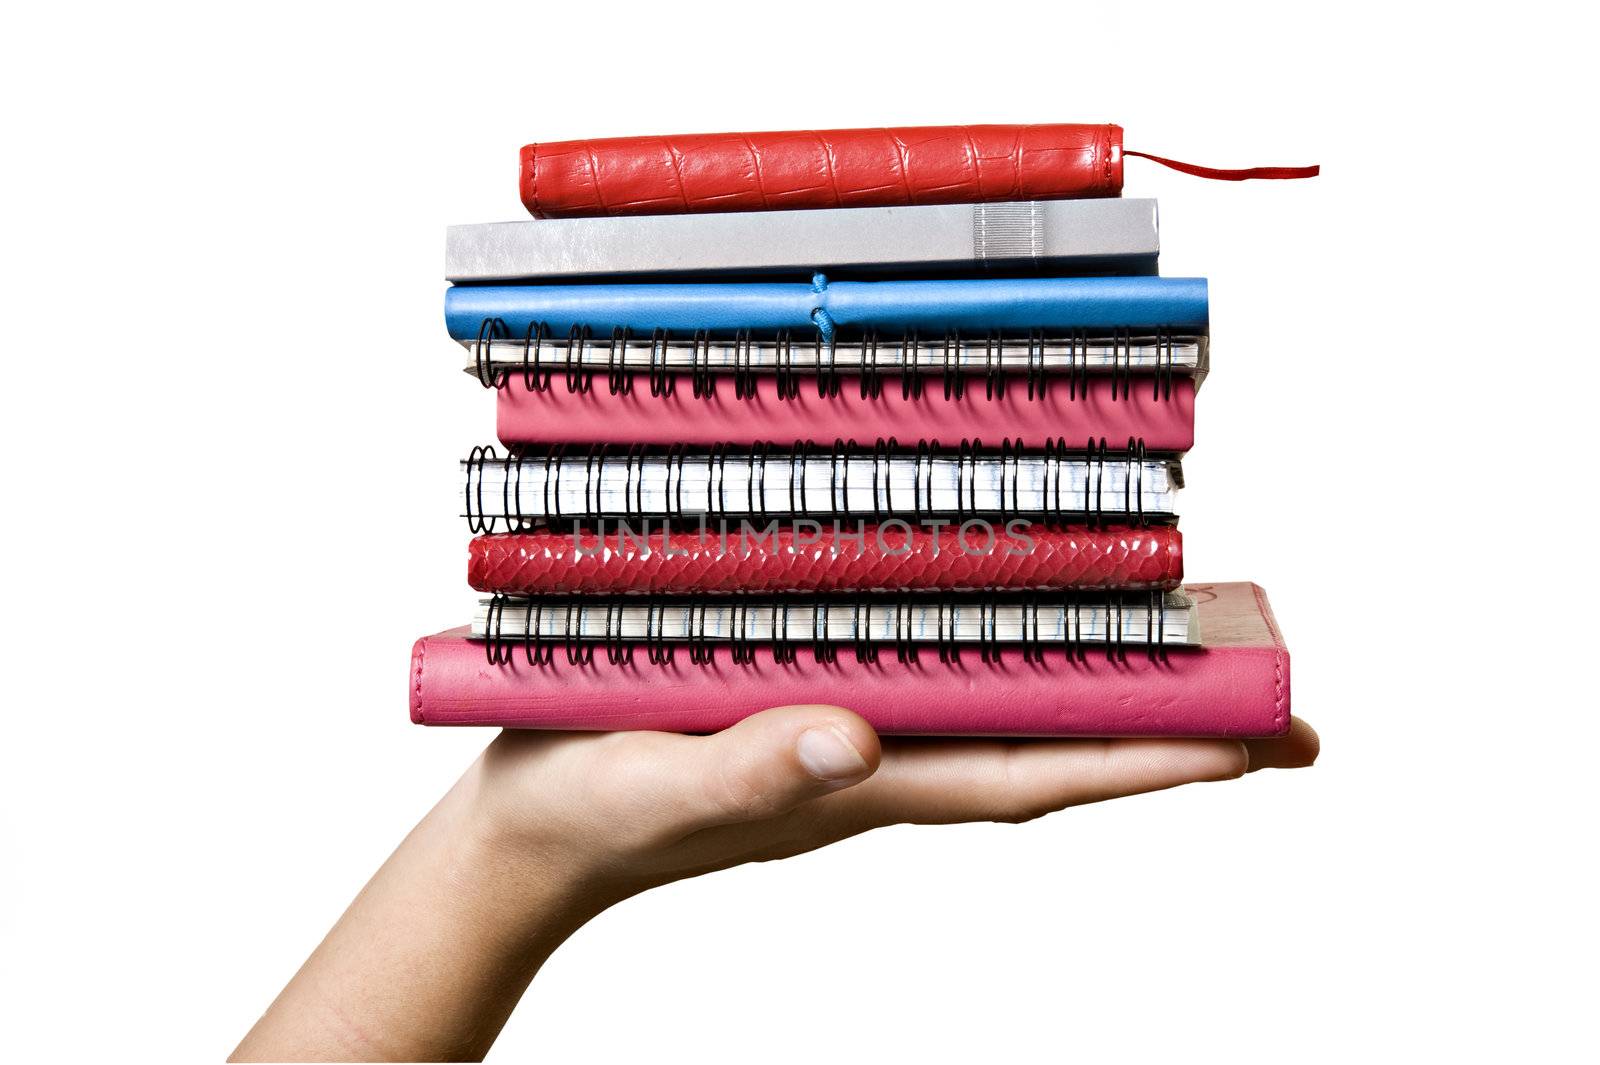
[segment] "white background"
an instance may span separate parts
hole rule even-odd
[[[441,320],[443,226],[518,217],[517,148],[526,141],[653,132],[1001,121],[1119,121],[1130,147],[1221,166],[1322,162],[1317,182],[1218,184],[1129,161],[1127,193],[1161,199],[1165,273],[1210,276],[1215,347],[1182,509],[1192,578],[1256,580],[1269,590],[1294,654],[1296,709],[1323,732],[1322,765],[1070,811],[1029,825],[885,830],[812,855],[667,887],[608,912],[556,953],[495,1048],[500,1060],[1046,1059],[1257,1059],[1592,1051],[1594,990],[1592,481],[1593,336],[1594,149],[1583,35],[1534,3],[1499,18],[1380,5],[1011,10],[1002,6],[549,5],[443,7],[27,5],[10,13],[4,48],[5,554],[2,1042],[13,1061],[104,1053],[138,1060],[218,1059],[234,1045],[384,857],[489,737],[410,726],[402,687],[412,638],[466,619],[465,531],[451,496],[458,457],[492,435],[491,397],[465,376]]]

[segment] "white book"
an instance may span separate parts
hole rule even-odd
[[[767,448],[656,452],[558,448],[501,459],[481,448],[463,463],[462,508],[474,531],[493,531],[500,521],[517,527],[529,522],[650,517],[785,517],[815,515],[922,518],[997,515],[1163,520],[1174,515],[1183,473],[1178,459],[1121,451],[923,449],[913,452],[845,446],[796,450]]]
[[[1187,646],[1201,643],[1195,602],[1181,591],[1136,593],[1064,593],[1053,596],[959,598],[923,596],[898,598],[848,597],[829,600],[750,600],[719,598],[590,599],[564,598],[496,598],[479,601],[471,629],[473,637],[502,643],[587,642],[700,643],[704,642],[856,644],[875,647],[913,644],[964,645],[1012,645],[1115,644],[1121,646]]]
[[[1109,198],[1101,199],[702,214],[549,219],[451,226],[446,233],[446,277],[456,283],[671,274],[701,275],[803,273],[819,270],[959,271],[1049,269],[1057,273],[1154,274],[1159,248],[1156,200]]]

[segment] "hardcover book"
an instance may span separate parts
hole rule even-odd
[[[481,611],[477,624],[423,638],[413,648],[409,688],[412,721],[422,724],[564,729],[716,731],[764,708],[795,703],[827,703],[853,708],[884,734],[1245,737],[1281,735],[1290,723],[1289,657],[1263,591],[1252,584],[1190,585],[1153,605],[1141,596],[1090,603],[1037,601],[1007,610],[965,601],[966,616],[956,617],[953,604],[923,603],[915,616],[903,605],[879,606],[863,618],[859,601],[819,611],[815,604],[796,605],[780,615],[719,604],[716,615],[678,608],[667,615],[642,604],[626,616],[615,602],[556,601],[545,608],[535,600]]]
[[[788,273],[806,277],[819,270],[838,272],[1010,271],[1048,269],[1086,274],[1154,273],[1159,249],[1156,202],[1147,198],[752,212],[695,216],[663,215],[555,219],[452,226],[446,232],[446,276],[454,283],[471,283],[637,275],[663,275]]]
[[[924,127],[623,137],[526,145],[521,152],[521,197],[534,217],[753,211],[1118,196],[1122,185],[1122,129],[1112,124],[1046,124]]]

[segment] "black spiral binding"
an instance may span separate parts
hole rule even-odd
[[[959,400],[964,397],[966,380],[959,361],[962,343],[959,331],[946,332],[943,343],[941,365],[945,400]]]
[[[993,602],[980,603],[980,631],[978,644],[981,659],[985,664],[999,662],[1001,646],[997,636],[997,609]]]
[[[506,327],[504,321],[496,316],[482,320],[472,347],[475,373],[480,382],[487,388],[504,388],[506,383],[506,375],[492,371],[491,348],[491,341],[506,338]]]
[[[728,641],[730,649],[730,656],[734,664],[747,664],[754,661],[758,645],[749,633],[749,602],[741,600],[734,603],[730,620],[730,633]],[[701,615],[703,621],[704,616],[703,611]]]
[[[569,635],[577,630],[583,606],[582,601],[574,600],[566,603],[563,632],[569,634],[565,642],[566,657],[569,665],[586,666],[592,663],[595,646],[593,642],[573,638]]]
[[[758,443],[750,451],[750,463],[747,481],[747,512],[758,513],[764,508],[757,505],[758,501],[764,504],[767,493],[767,467],[772,447],[771,443]]]
[[[833,398],[839,395],[841,386],[840,375],[836,359],[836,338],[831,334],[824,338],[819,330],[817,336],[818,362],[817,379],[818,396],[824,398]],[[821,356],[825,350],[827,355],[826,361]]]
[[[821,608],[825,604],[820,600],[813,600],[812,649],[814,660],[822,664],[833,664],[837,659],[838,645],[830,640],[826,627],[826,614]],[[858,658],[861,653],[858,647]]]
[[[590,327],[571,327],[565,353],[560,362],[569,392],[585,394],[591,390],[594,375],[603,368],[612,395],[631,395],[635,375],[645,373],[652,397],[672,396],[681,370],[667,366],[668,329],[652,330],[647,364],[642,372],[625,365],[627,346],[635,340],[630,328],[613,328],[605,358],[599,365],[585,358],[595,344]],[[1089,393],[1088,334],[1082,329],[1067,332],[1068,367],[1049,371],[1044,364],[1044,348],[1051,338],[1042,329],[1033,329],[1026,334],[1027,358],[1021,370],[1009,370],[1001,363],[1002,333],[991,331],[984,336],[983,371],[986,399],[1004,398],[1008,376],[1024,377],[1029,400],[1044,399],[1052,379],[1065,379],[1071,400],[1085,399]],[[556,366],[546,360],[544,348],[552,335],[546,322],[530,323],[522,340],[521,374],[493,368],[494,343],[509,341],[503,318],[485,317],[471,346],[474,374],[485,388],[504,389],[518,375],[529,392],[547,392]],[[1132,362],[1133,329],[1121,328],[1111,333],[1111,399],[1129,400],[1135,375],[1149,373],[1153,400],[1170,400],[1177,371],[1172,332],[1153,329],[1157,360],[1153,369],[1136,370]],[[898,340],[902,399],[922,397],[926,368],[917,353],[931,344],[912,328]],[[960,331],[947,331],[938,341],[944,398],[960,400],[965,394],[967,372],[960,363],[963,340]],[[757,395],[759,371],[751,357],[754,333],[742,329],[733,336],[734,365],[724,371],[733,378],[736,397],[749,400]],[[715,397],[718,372],[710,363],[711,332],[700,329],[693,334],[689,375],[695,399]],[[796,342],[792,329],[776,333],[773,371],[778,397],[791,400],[799,395],[801,375],[792,358]],[[882,393],[881,335],[874,329],[861,333],[862,357],[856,372],[862,399],[877,399]],[[842,371],[836,360],[836,338],[814,332],[817,395],[826,399],[839,395]]]
[[[896,512],[892,495],[891,463],[894,453],[899,450],[897,441],[892,437],[887,439],[877,438],[872,453],[873,472],[872,487],[872,517],[874,521],[881,522],[888,516]]]
[[[1044,339],[1042,331],[1034,330],[1029,333],[1028,342],[1027,379],[1027,395],[1030,400],[1037,398],[1041,399],[1045,396],[1046,381],[1044,361]]]
[[[607,448],[602,445],[590,444],[584,454],[585,469],[583,481],[584,501],[584,513],[589,514],[597,513],[601,510],[604,470]]]
[[[1102,436],[1097,443],[1093,438],[1089,439],[1085,450],[1088,457],[1085,473],[1084,511],[1089,517],[1089,524],[1094,527],[1103,524],[1104,504],[1104,487],[1107,457],[1108,453],[1106,439]]]
[[[915,640],[914,619],[914,604],[909,598],[895,603],[895,617],[894,634],[897,661],[903,664],[918,662],[918,645]]]
[[[704,330],[694,333],[691,376],[692,380],[692,391],[695,399],[714,397],[716,379],[710,361],[710,333]]]
[[[954,449],[942,448],[938,440],[919,440],[913,448],[902,448],[895,438],[878,438],[868,452],[854,440],[837,439],[826,449],[809,440],[792,442],[786,460],[789,464],[788,511],[773,511],[768,504],[773,443],[761,442],[742,449],[725,444],[710,445],[695,461],[705,463],[707,518],[730,517],[726,471],[730,461],[746,464],[744,510],[736,516],[754,521],[816,513],[857,514],[880,521],[900,513],[918,521],[932,514],[932,469],[936,458],[954,459],[956,467],[956,520],[997,515],[1002,521],[1030,513],[1052,521],[1082,521],[1094,528],[1111,522],[1143,527],[1153,522],[1144,505],[1146,446],[1142,437],[1128,437],[1126,449],[1112,449],[1104,437],[1088,439],[1082,449],[1072,449],[1058,436],[1032,452],[1044,460],[1041,507],[1021,507],[1021,470],[1031,451],[1021,439],[1005,438],[998,448],[986,449],[981,439],[962,439]],[[683,443],[661,450],[641,445],[589,445],[582,453],[583,512],[563,515],[562,479],[574,446],[564,443],[543,448],[516,448],[507,453],[499,516],[487,516],[484,505],[485,465],[501,461],[493,445],[474,447],[466,460],[465,517],[474,534],[495,533],[503,520],[508,531],[517,532],[574,518],[584,520],[613,515],[615,509],[602,506],[606,464],[623,464],[621,519],[694,520],[702,515],[684,510],[685,469],[693,452]],[[664,507],[645,510],[644,461],[651,454],[665,457]],[[979,509],[977,466],[984,457],[999,462],[999,505],[987,511]],[[871,506],[863,512],[851,511],[851,462],[865,458],[871,460]],[[522,469],[532,463],[543,467],[542,508],[536,513],[524,504]],[[911,498],[895,497],[891,469],[895,459],[912,462]],[[1125,467],[1120,511],[1106,512],[1106,499],[1116,500],[1110,472],[1119,464]],[[813,460],[826,461],[828,482],[812,487],[808,482]],[[1083,462],[1082,482],[1069,481],[1068,463]],[[1082,496],[1082,506],[1068,506],[1068,493]],[[824,489],[827,506],[814,505]]]
[[[958,664],[961,659],[961,650],[955,639],[955,616],[951,603],[942,600],[936,604],[936,640],[940,662],[947,664]]]
[[[1041,633],[1039,615],[1041,604],[1041,596],[1036,593],[1030,596],[1023,613],[1022,654],[1025,663],[1038,663],[1044,660],[1044,644]]]
[[[978,452],[983,448],[981,439],[962,439],[957,449],[957,480],[956,487],[957,515],[963,518],[978,513],[976,497]],[[963,496],[963,484],[966,484],[966,495]],[[1004,510],[1004,499],[1000,502]]]
[[[592,389],[593,373],[588,367],[584,354],[592,338],[591,331],[588,326],[581,327],[574,325],[569,333],[565,362],[567,388],[570,393],[587,394]]]
[[[1115,401],[1128,399],[1131,375],[1131,340],[1125,330],[1118,329],[1113,332],[1111,340],[1112,360],[1110,373],[1111,399]]]
[[[860,394],[862,399],[876,399],[881,396],[882,384],[878,359],[879,335],[875,329],[868,329],[861,338],[862,350],[861,363],[857,371],[860,379]]]
[[[920,440],[916,447],[913,470],[913,515],[919,522],[927,515],[923,503],[925,497],[931,501],[932,463],[938,447],[938,441]],[[926,478],[922,475],[927,470]]]
[[[688,446],[680,444],[671,446],[667,452],[665,494],[665,498],[671,501],[669,512],[681,517],[685,511],[682,496],[685,470],[688,454]],[[674,469],[676,473],[676,483],[674,484]]]
[[[775,388],[779,399],[791,400],[799,396],[799,378],[794,369],[793,356],[793,339],[791,330],[783,330],[778,334],[775,350],[775,366],[774,370]]]
[[[1003,398],[1006,384],[1001,357],[1002,342],[999,334],[991,332],[986,335],[984,359],[985,369],[985,397],[990,400]]]
[[[854,636],[848,641],[833,641],[826,630],[827,600],[814,598],[810,639],[790,631],[787,613],[779,612],[770,641],[752,635],[751,601],[739,598],[731,602],[729,630],[724,640],[733,664],[755,663],[763,646],[778,665],[796,662],[800,645],[809,642],[816,663],[834,664],[841,646],[849,646],[860,664],[879,663],[883,642],[893,645],[897,663],[916,664],[922,651],[931,647],[945,664],[960,664],[963,649],[975,645],[985,664],[1002,663],[1007,647],[1019,647],[1024,663],[1042,664],[1051,650],[1063,651],[1070,662],[1084,663],[1090,642],[1083,639],[1083,597],[1053,598],[1037,592],[1023,599],[1021,638],[1002,641],[998,634],[999,604],[990,600],[968,604],[980,614],[977,640],[957,641],[954,601],[936,602],[936,633],[932,640],[916,638],[914,620],[918,599],[909,596],[893,601],[892,631],[886,640],[868,632],[869,603],[863,599],[851,603]],[[489,665],[511,665],[518,645],[529,667],[552,666],[558,645],[570,666],[590,666],[599,647],[611,666],[631,666],[641,644],[651,665],[672,665],[676,646],[661,635],[665,600],[646,601],[646,634],[638,639],[625,638],[622,627],[623,601],[587,601],[580,597],[516,600],[525,607],[522,625],[507,629],[504,611],[514,600],[498,592],[486,603],[484,650]],[[1109,591],[1102,601],[1107,632],[1103,643],[1107,662],[1126,665],[1132,644],[1127,635],[1125,619],[1129,592]],[[689,603],[688,628],[684,641],[693,665],[706,665],[716,658],[716,643],[707,632],[708,603]],[[1144,649],[1150,663],[1168,663],[1163,592],[1150,591]],[[1067,608],[1066,621],[1060,639],[1043,637],[1039,612],[1048,604]],[[586,601],[591,611],[604,609],[603,635],[573,636]],[[546,636],[543,630],[546,616],[563,620],[563,636]]]
[[[857,445],[854,439],[844,441],[836,438],[829,456],[829,509],[836,513],[847,513],[849,509],[849,470],[850,460]]]
[[[1105,642],[1106,657],[1108,662],[1126,662],[1124,636],[1124,597],[1120,591],[1108,591],[1106,595],[1105,608],[1107,621],[1107,634]],[[1113,616],[1115,620],[1115,629],[1111,628]]]
[[[854,633],[854,651],[859,662],[874,663],[878,661],[878,648],[866,630],[866,622],[870,614],[870,606],[864,602],[858,601],[853,605],[852,622]]]
[[[670,340],[670,332],[657,327],[652,334],[649,370],[650,393],[652,397],[666,397],[674,395],[677,379],[667,366],[666,359],[667,346]]]
[[[706,603],[691,605],[689,619],[689,630],[687,642],[692,663],[698,665],[709,664],[714,658],[714,647],[706,637]]]
[[[1165,360],[1165,373],[1156,375],[1156,386],[1159,390],[1159,398],[1170,400],[1172,393],[1176,372],[1174,341],[1171,333],[1162,333],[1166,355]]]
[[[464,493],[466,517],[470,531],[476,534],[490,534],[496,530],[499,518],[485,518],[483,504],[483,483],[484,467],[487,462],[498,460],[496,450],[491,446],[479,445],[472,449],[466,462],[466,483]]]
[[[1045,474],[1043,490],[1045,514],[1050,517],[1058,518],[1066,512],[1063,499],[1066,450],[1064,437],[1045,441],[1044,451],[1045,461]]]
[[[542,366],[542,349],[544,343],[549,337],[548,327],[542,322],[530,324],[524,337],[522,363],[522,378],[526,389],[531,392],[543,392],[549,389],[551,377],[550,369]]]
[[[1146,457],[1144,441],[1140,438],[1130,437],[1127,446],[1129,476],[1124,480],[1124,499],[1123,514],[1128,516],[1130,523],[1142,526],[1146,525],[1143,503],[1144,496],[1143,487],[1144,466]],[[1102,437],[1101,444],[1103,453],[1105,441]]]
[[[634,644],[624,640],[621,623],[622,617],[622,605],[618,603],[608,603],[606,610],[606,636],[605,640],[608,662],[613,665],[630,665],[633,658]]]
[[[1000,452],[1000,504],[998,515],[1003,525],[1015,511],[1020,495],[1020,472],[1024,449],[1020,438],[1014,443],[1009,437],[1002,441]],[[1009,502],[1007,489],[1009,482]],[[1007,477],[1008,469],[1010,477],[1008,482]]]
[[[1147,625],[1147,655],[1150,661],[1165,664],[1169,661],[1165,638],[1165,622],[1164,595],[1159,591],[1150,591],[1149,618]]]
[[[756,372],[751,361],[751,354],[753,339],[750,330],[741,330],[736,333],[734,340],[734,366],[731,373],[737,398],[746,399],[753,397],[756,393]]]
[[[917,330],[913,329],[904,334],[900,346],[902,394],[903,399],[919,399],[923,392],[922,370],[921,361],[915,357],[922,343]]]
[[[790,636],[788,615],[786,611],[778,615],[769,646],[774,662],[781,665],[792,663],[797,659],[797,646]]]
[[[497,593],[489,602],[486,611],[486,632],[488,637],[485,641],[485,651],[488,662],[493,666],[510,662],[510,647],[508,642],[499,637],[503,630],[503,615],[507,597]]]
[[[627,346],[631,339],[631,330],[624,327],[617,327],[613,329],[606,362],[608,386],[611,395],[632,394],[633,374],[627,369],[625,359]]]
[[[1076,401],[1081,398],[1087,398],[1089,387],[1087,340],[1082,331],[1073,331],[1069,338],[1069,363],[1067,377],[1070,398]]]

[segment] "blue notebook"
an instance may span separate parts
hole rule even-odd
[[[450,336],[459,340],[475,339],[485,319],[500,319],[512,337],[542,321],[555,336],[585,325],[602,337],[618,326],[647,334],[657,328],[680,332],[819,328],[828,336],[835,328],[946,331],[1113,329],[1206,331],[1208,323],[1207,281],[1202,278],[1130,277],[859,281],[830,282],[819,275],[812,283],[503,285],[451,287],[446,293],[446,315]]]

